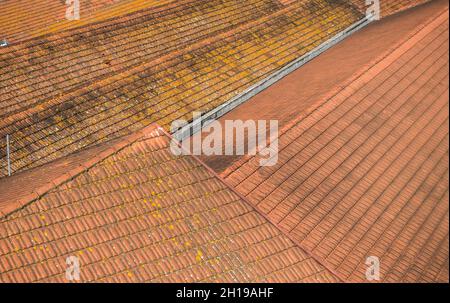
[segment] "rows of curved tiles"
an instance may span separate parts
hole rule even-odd
[[[354,7],[343,2],[331,3],[325,0],[291,1],[287,5],[275,0],[227,1],[192,1],[184,0],[144,10],[101,23],[87,25],[75,30],[42,37],[20,44],[0,49],[0,105],[1,111],[0,138],[11,135],[12,168],[14,172],[37,166],[65,156],[83,148],[125,135],[156,122],[168,129],[173,120],[184,117],[191,118],[192,111],[208,111],[218,106],[358,21],[363,17]],[[5,141],[0,139],[0,162],[5,163]],[[0,177],[6,174],[3,168]]]

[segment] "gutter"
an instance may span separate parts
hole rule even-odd
[[[245,102],[299,68],[319,55],[359,30],[372,22],[372,18],[365,16],[365,17],[318,46],[306,54],[293,61],[271,75],[248,88],[238,95],[223,104],[193,120],[191,122],[172,134],[172,135],[176,140],[181,141],[193,135],[199,131],[211,121],[219,118]]]

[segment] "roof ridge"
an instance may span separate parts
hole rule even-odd
[[[46,194],[53,189],[71,180],[75,177],[88,170],[100,162],[118,152],[126,147],[131,145],[141,138],[154,135],[155,130],[159,132],[162,128],[156,123],[153,123],[148,126],[140,130],[123,137],[104,150],[80,163],[74,168],[42,185],[33,190],[28,194],[20,197],[15,200],[9,201],[6,206],[0,209],[0,218],[3,218],[23,208]]]
[[[379,64],[387,60],[390,64],[414,46],[418,41],[422,39],[430,32],[439,25],[446,21],[445,13],[448,12],[448,7],[427,20],[416,28],[408,35],[379,56],[365,65],[344,81],[334,87],[327,93],[321,97],[303,113],[299,115],[281,129],[280,133],[284,133],[292,127],[314,111],[331,98],[341,93],[347,89],[352,90],[351,85],[358,81],[368,81],[372,79],[382,71]]]
[[[445,22],[449,11],[448,3],[446,8],[429,18],[416,28],[408,35],[379,56],[362,67],[356,72],[342,82],[336,85],[304,111],[296,116],[279,131],[279,136],[284,134],[306,117],[307,117],[332,98],[346,90],[354,90],[351,86],[353,84],[357,81],[363,81],[362,78],[365,81],[372,79],[381,71],[379,64],[384,61],[387,60],[391,61],[401,56],[405,52],[410,49],[429,32],[439,25]],[[253,157],[247,154],[236,161],[221,173],[222,176],[227,177],[237,169]],[[410,41],[414,38],[414,42]]]
[[[339,273],[325,265],[326,263],[322,258],[313,253],[306,250],[296,243],[291,235],[287,233],[271,221],[268,216],[255,207],[253,205],[249,200],[224,179],[221,175],[216,172],[196,155],[191,153],[187,150],[180,144],[178,144],[181,149],[185,151],[188,155],[201,164],[209,172],[221,182],[248,205],[252,209],[257,213],[263,217],[268,223],[279,231],[283,235],[292,242],[293,246],[300,248],[304,253],[312,258],[332,274],[339,280],[342,282],[345,282],[345,280]],[[172,135],[162,128],[160,128],[165,135],[171,139],[173,139]]]
[[[180,56],[187,53],[201,48],[212,43],[232,37],[235,34],[251,28],[255,25],[268,20],[274,17],[281,15],[290,10],[291,6],[295,4],[291,4],[269,15],[266,15],[252,21],[231,29],[212,37],[207,37],[192,44],[187,46],[181,50],[173,50],[163,56],[147,61],[135,66],[122,70],[118,70],[114,73],[110,73],[100,78],[95,80],[89,85],[72,89],[67,92],[61,97],[56,96],[39,104],[35,104],[28,108],[3,118],[0,122],[0,129],[6,128],[13,123],[20,124],[20,122],[34,114],[40,113],[49,108],[63,103],[68,98],[75,95],[75,92],[88,91],[93,89],[115,81],[125,81],[127,78],[145,70],[151,67],[154,68],[156,67],[162,69],[164,68],[163,64]]]
[[[111,146],[94,156],[81,163],[76,167],[72,169],[34,190],[29,194],[9,203],[5,210],[0,210],[0,219],[4,218],[27,206],[46,194],[54,188],[58,187],[90,169],[102,161],[123,149],[131,145],[142,138],[148,138],[154,136],[163,135],[172,140],[173,136],[156,123],[152,123],[151,125],[131,134],[121,138],[118,142],[116,142]],[[199,163],[210,173],[241,199],[246,204],[253,210],[265,219],[269,224],[275,228],[290,241],[293,246],[298,248],[317,262],[339,280],[345,282],[344,278],[337,272],[326,266],[324,260],[315,254],[307,251],[296,243],[292,237],[276,225],[263,213],[253,206],[249,200],[239,192],[222,177],[195,155],[189,153],[189,156]],[[182,149],[184,148],[180,145]]]

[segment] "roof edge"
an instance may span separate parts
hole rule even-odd
[[[273,85],[312,60],[324,52],[347,38],[356,32],[360,30],[372,22],[369,18],[364,17],[356,22],[322,43],[310,51],[292,61],[287,64],[253,85],[249,87],[242,92],[220,105],[202,115],[198,121],[192,121],[187,125],[178,131],[173,135],[180,141],[189,137],[196,133],[195,129],[201,129],[207,121],[217,119],[225,115],[240,105],[243,104],[260,93],[269,88]]]
[[[341,276],[338,272],[333,269],[326,266],[325,260],[312,252],[307,251],[299,245],[297,243],[292,236],[284,231],[278,226],[271,221],[268,216],[259,210],[243,195],[224,179],[221,175],[216,172],[209,166],[197,156],[193,154],[182,146],[179,142],[178,146],[188,155],[203,166],[203,167],[221,182],[229,189],[241,199],[246,204],[252,209],[266,220],[269,224],[275,228],[290,241],[296,247],[302,250],[305,254],[309,256],[321,265],[325,269],[337,278],[341,282],[345,282],[345,278]],[[168,132],[163,128],[159,128],[163,133],[172,140],[173,138],[178,142],[173,135]]]
[[[72,169],[35,189],[30,193],[21,197],[16,200],[8,202],[8,204],[2,211],[0,208],[0,219],[4,218],[20,210],[34,202],[46,194],[53,189],[71,180],[90,169],[102,161],[131,145],[140,139],[163,135],[171,140],[175,138],[163,128],[156,123],[152,124],[144,128],[129,135],[123,137],[111,146],[94,156],[87,159]],[[209,166],[198,157],[185,150],[187,154],[206,169],[212,176],[216,178],[241,199],[246,204],[253,210],[263,217],[267,222],[275,228],[291,242],[293,246],[301,249],[304,253],[312,258],[339,280],[343,282],[345,281],[337,272],[326,266],[324,260],[318,256],[307,251],[297,244],[292,237],[276,225],[270,221],[266,215],[254,207],[248,199],[240,193]],[[180,143],[180,148],[184,149]]]
[[[336,85],[304,111],[296,116],[279,131],[279,136],[283,135],[290,129],[311,114],[330,99],[345,91],[345,90],[354,91],[352,85],[357,81],[367,81],[375,77],[381,70],[378,65],[385,60],[394,60],[400,56],[403,52],[408,50],[415,45],[416,42],[422,38],[433,29],[435,25],[444,22],[449,12],[449,8],[447,4],[446,8],[429,18],[417,27],[397,43],[373,60],[369,62],[352,75],[342,82]],[[247,154],[235,162],[222,172],[221,176],[226,177],[228,176],[241,166],[250,160],[251,156]]]
[[[28,194],[20,197],[7,203],[0,211],[0,219],[6,217],[39,199],[53,189],[71,180],[77,176],[90,169],[97,164],[128,146],[134,143],[141,138],[153,135],[155,130],[159,131],[162,129],[158,124],[154,123],[140,130],[121,138],[111,146],[94,156],[89,158],[82,162],[74,168],[42,185],[33,190]]]
[[[80,87],[75,87],[67,91],[61,96],[54,96],[39,103],[35,103],[24,109],[13,112],[9,115],[0,115],[0,130],[4,130],[10,128],[13,124],[21,126],[24,119],[29,119],[32,115],[44,113],[50,108],[61,105],[67,100],[77,96],[79,94],[102,86],[115,81],[125,81],[130,77],[143,71],[149,68],[164,69],[166,64],[178,56],[183,55],[191,51],[195,51],[218,41],[227,39],[240,32],[251,28],[260,21],[264,22],[275,16],[280,16],[286,13],[293,4],[291,4],[280,10],[247,23],[231,29],[212,37],[207,37],[185,47],[180,49],[176,49],[169,52],[160,57],[154,58],[150,60],[144,61],[136,65],[116,70],[93,80],[90,84]]]
[[[352,85],[357,81],[370,81],[380,73],[386,67],[380,68],[379,64],[384,61],[388,60],[390,64],[397,59],[407,51],[411,49],[417,42],[422,39],[438,25],[446,21],[446,16],[448,13],[448,5],[445,9],[434,15],[417,27],[408,35],[376,58],[365,65],[348,78],[341,83],[336,85],[327,93],[321,97],[310,107],[303,113],[300,114],[282,128],[280,133],[285,133],[296,124],[321,106],[325,102],[346,90],[353,90]]]

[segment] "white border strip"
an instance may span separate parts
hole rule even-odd
[[[266,78],[248,88],[244,91],[231,99],[225,103],[206,113],[201,115],[201,119],[196,119],[176,132],[172,134],[174,138],[180,141],[186,139],[202,129],[206,124],[207,122],[218,118],[224,115],[238,106],[272,85],[297,69],[349,36],[372,22],[371,18],[364,17],[364,18],[350,26],[344,30],[318,46],[311,51],[288,64],[279,70],[275,72]]]

